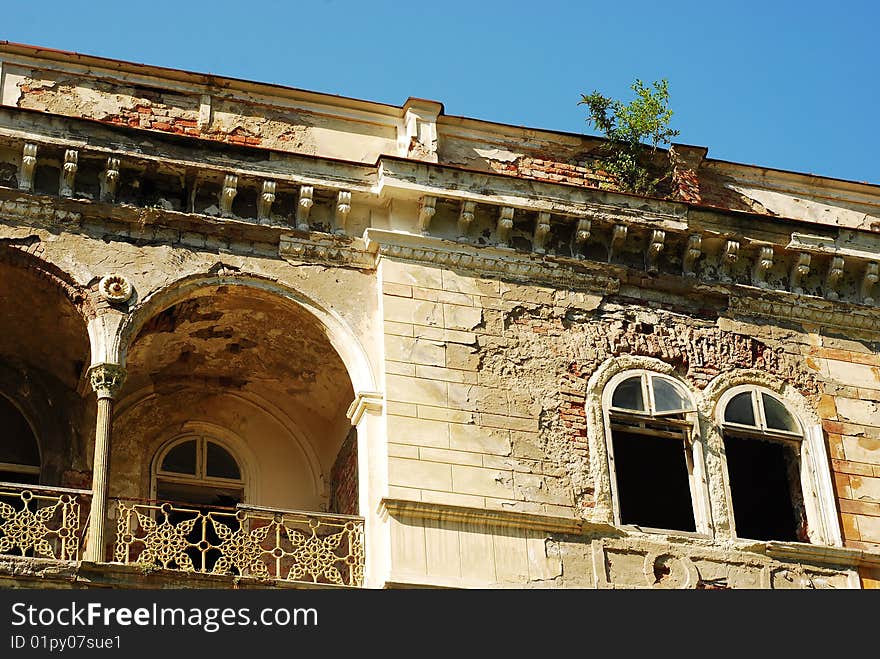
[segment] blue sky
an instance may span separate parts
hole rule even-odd
[[[633,79],[669,79],[673,126],[682,132],[677,141],[709,147],[710,157],[880,184],[880,50],[877,45],[880,3],[863,0],[832,2],[774,0],[733,2],[640,1],[564,2],[481,1],[413,2],[326,0],[307,2],[169,2],[165,0],[6,3],[0,15],[0,39],[158,65],[269,82],[395,104],[412,95],[444,102],[447,114],[464,115],[506,123],[574,132],[590,132],[578,95],[594,90],[626,99]]]

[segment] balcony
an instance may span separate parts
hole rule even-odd
[[[143,576],[157,571],[169,576],[149,585],[183,585],[174,573],[187,573],[185,579],[199,586],[230,587],[242,581],[292,586],[363,587],[364,566],[364,522],[360,517],[275,509],[241,504],[233,508],[205,507],[162,501],[131,499],[111,499],[107,526],[117,531],[106,562],[89,566],[81,563],[88,526],[89,490],[0,483],[0,554],[42,567],[23,569],[20,565],[4,568],[14,575],[49,572],[64,580],[86,580],[95,585],[112,584],[138,588]],[[81,567],[87,576],[78,575]]]

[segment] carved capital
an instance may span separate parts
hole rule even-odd
[[[621,224],[617,224],[613,227],[609,249],[608,262],[610,263],[623,245],[625,243],[628,231],[627,225]]]
[[[120,174],[120,159],[116,157],[108,157],[105,170],[99,175],[100,191],[100,197],[102,201],[109,202],[114,202]]]
[[[59,187],[59,196],[64,197],[69,197],[74,194],[75,180],[78,167],[78,151],[74,149],[69,149],[65,151],[63,167]]]
[[[688,277],[696,277],[695,266],[702,253],[702,236],[698,234],[693,234],[689,236],[683,260],[683,274]]]
[[[803,294],[803,289],[802,282],[809,275],[811,260],[811,254],[803,252],[798,254],[797,258],[794,262],[790,276],[790,289],[792,293],[799,294]]]
[[[91,386],[99,398],[106,398],[115,399],[120,392],[124,384],[127,373],[123,367],[116,364],[102,363],[91,367],[88,374]]]
[[[657,261],[660,253],[664,249],[666,234],[664,230],[653,230],[651,234],[645,257],[646,263],[646,270],[650,273],[656,273],[658,269]]]
[[[769,272],[773,266],[774,258],[774,252],[772,247],[768,246],[760,247],[752,272],[752,284],[758,287],[765,288],[770,287],[766,279]]]
[[[219,201],[221,214],[226,215],[231,215],[233,200],[237,194],[238,176],[231,174],[225,176],[222,189],[219,195]]]
[[[339,191],[337,196],[336,209],[336,226],[335,233],[340,234],[346,233],[347,229],[347,223],[351,210],[351,191]]]
[[[314,203],[314,187],[309,185],[304,185],[300,187],[296,217],[296,229],[302,231],[310,231],[309,216]]]
[[[18,179],[19,189],[29,191],[33,190],[33,180],[37,159],[38,144],[33,143],[26,143],[23,148],[23,152]]]

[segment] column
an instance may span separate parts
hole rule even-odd
[[[113,409],[114,400],[122,388],[126,374],[125,369],[117,364],[104,363],[93,366],[89,372],[90,383],[97,396],[97,417],[93,469],[92,496],[90,522],[87,546],[84,559],[93,562],[104,562],[105,524],[107,509],[108,471]]]

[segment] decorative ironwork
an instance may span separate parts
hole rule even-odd
[[[6,554],[64,560],[75,560],[79,559],[80,539],[80,530],[84,527],[80,497],[87,495],[89,491],[64,488],[49,488],[0,482],[0,554]]]
[[[230,508],[206,508],[152,501],[117,500],[117,534],[114,556],[117,563],[147,565],[190,572],[353,586],[363,585],[364,559],[363,518],[245,506]]]

